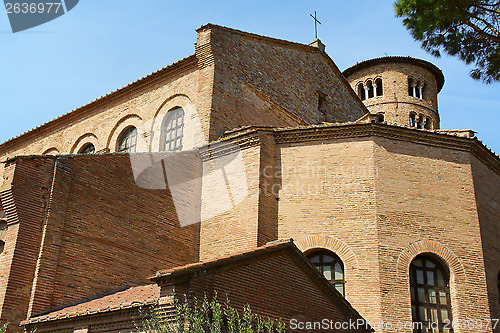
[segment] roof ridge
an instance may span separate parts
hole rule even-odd
[[[257,39],[265,40],[279,44],[283,45],[287,45],[299,47],[315,52],[319,50],[317,47],[312,46],[298,42],[295,42],[277,38],[268,36],[260,35],[256,33],[253,33],[228,27],[211,23],[204,24],[200,28],[196,29],[196,32],[206,29],[213,28],[223,30],[229,32],[235,33],[240,35]]]

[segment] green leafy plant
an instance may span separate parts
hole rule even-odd
[[[174,313],[169,313],[157,305],[150,306],[146,311],[142,311],[142,319],[140,325],[136,323],[137,331],[148,333],[220,333],[224,332],[231,333],[281,333],[285,332],[285,323],[281,320],[274,320],[267,318],[263,318],[253,313],[249,305],[246,305],[241,313],[229,305],[229,301],[223,304],[219,303],[216,294],[210,301],[206,296],[202,299],[193,298],[190,303],[185,295],[183,303],[175,298],[173,305]]]

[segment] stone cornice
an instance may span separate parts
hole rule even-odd
[[[351,123],[342,125],[322,125],[285,129],[275,129],[250,127],[239,132],[234,133],[234,135],[224,140],[238,145],[243,149],[260,145],[260,133],[269,133],[274,136],[277,144],[285,144],[337,139],[368,137],[381,137],[401,141],[417,143],[443,148],[465,151],[469,152],[494,171],[500,175],[500,158],[490,150],[480,141],[475,138],[470,138],[424,130],[420,130],[392,125],[372,123],[362,124]]]
[[[500,174],[500,158],[475,137],[471,138],[462,136],[440,133],[441,130],[434,131],[422,130],[385,124],[371,123],[349,123],[345,124],[315,125],[305,127],[287,128],[256,127],[251,126],[230,132],[226,137],[219,141],[213,142],[199,149],[200,155],[204,161],[234,153],[235,151],[247,149],[261,145],[261,135],[272,135],[277,144],[286,144],[350,138],[379,137],[401,141],[417,143],[444,148],[470,152],[474,156],[497,173]],[[8,164],[23,159],[70,158],[74,157],[85,158],[95,157],[97,155],[61,155],[57,156],[45,155],[30,155],[28,156],[16,156],[2,162]],[[100,156],[113,155],[127,155],[124,153],[107,153]]]

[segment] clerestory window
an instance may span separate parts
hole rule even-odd
[[[415,333],[448,333],[453,332],[450,325],[452,318],[449,285],[449,276],[448,272],[440,262],[432,257],[427,255],[418,255],[412,262],[410,266],[410,278],[411,300],[412,314]]]
[[[308,255],[307,257],[311,262],[324,276],[328,280],[332,283],[337,291],[343,296],[345,296],[344,266],[342,262],[339,257],[332,252],[325,250],[316,251]]]

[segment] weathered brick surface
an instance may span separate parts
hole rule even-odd
[[[330,58],[316,48],[300,44],[281,41],[246,33],[239,32],[226,28],[209,25],[198,30],[211,29],[211,43],[215,65],[213,100],[210,133],[210,140],[217,139],[222,132],[246,125],[273,126],[291,126],[305,124],[316,124],[324,121],[337,122],[355,121],[367,112],[359,102],[336,66]],[[321,113],[319,110],[319,99],[318,90],[326,94]]]
[[[360,84],[366,85],[368,81],[375,82],[376,79],[382,79],[383,95],[365,99],[363,102],[371,113],[376,114],[380,113],[384,114],[385,121],[391,124],[396,124],[404,126],[410,126],[410,113],[415,112],[417,120],[420,115],[432,118],[432,125],[429,129],[439,129],[440,125],[440,120],[438,110],[437,96],[439,89],[435,74],[428,69],[433,64],[425,65],[421,65],[424,61],[416,59],[414,64],[408,63],[411,58],[387,57],[387,61],[371,65],[367,67],[360,65],[358,70],[354,65],[353,70],[349,69],[344,72],[348,72],[347,79],[354,91],[359,95],[358,88]],[[421,98],[410,96],[408,90],[408,79],[414,79],[424,84],[422,100]]]
[[[34,315],[89,298],[104,294],[123,287],[147,282],[146,278],[160,268],[176,266],[196,261],[198,256],[198,225],[193,225],[181,228],[177,219],[170,192],[166,190],[144,190],[135,184],[129,156],[125,154],[112,155],[88,155],[57,158],[54,170],[54,158],[20,158],[9,167],[16,167],[10,191],[14,192],[14,214],[18,215],[19,232],[15,224],[11,233],[17,233],[2,255],[3,260],[10,260],[10,275],[2,277],[7,279],[2,317],[12,322]],[[3,204],[9,211],[10,207],[5,195],[7,190],[1,193]],[[14,253],[9,250],[15,246]]]
[[[492,317],[489,310],[481,232],[476,207],[477,203],[474,194],[474,181],[471,171],[471,157],[470,153],[444,148],[439,148],[413,143],[403,143],[385,139],[376,139],[375,155],[377,176],[376,181],[377,214],[376,218],[380,243],[378,247],[379,267],[381,274],[380,286],[382,298],[382,316],[392,321],[400,320],[411,321],[408,267],[401,267],[399,273],[394,270],[401,261],[401,255],[410,245],[423,241],[432,242],[435,248],[428,252],[440,257],[451,272],[450,286],[453,315],[454,320],[468,319],[485,320]],[[446,250],[458,259],[458,268],[441,254]],[[456,331],[463,332],[491,332],[491,330],[472,327]]]
[[[363,316],[373,322],[410,323],[411,319],[409,285],[409,264],[414,257],[421,253],[430,253],[441,259],[451,273],[451,291],[454,320],[474,319],[486,321],[496,317],[498,294],[496,283],[498,271],[498,213],[495,203],[498,199],[498,160],[474,140],[374,124],[352,126],[348,136],[342,126],[319,129],[255,131],[252,138],[260,140],[254,146],[243,150],[247,157],[251,150],[256,155],[247,164],[249,170],[261,170],[259,181],[261,194],[242,203],[235,212],[242,217],[224,225],[222,221],[205,221],[202,225],[202,240],[212,238],[217,241],[200,244],[204,259],[247,249],[255,240],[257,221],[267,220],[266,231],[275,230],[278,238],[294,238],[301,250],[307,252],[320,248],[331,250],[341,258],[345,265],[346,297]],[[468,327],[455,332],[491,332],[491,328]],[[276,199],[277,209],[269,209],[268,193]],[[259,217],[248,218],[243,212],[254,211],[258,207]],[[369,128],[381,130],[375,135],[367,135]],[[405,140],[393,140],[396,135]],[[275,154],[269,153],[275,146]],[[396,329],[387,332],[403,332]]]
[[[257,247],[258,237],[258,229],[259,209],[258,202],[260,193],[259,186],[260,147],[251,147],[253,148],[242,150],[242,156],[245,167],[247,189],[248,193],[245,199],[227,211],[219,215],[203,220],[200,225],[200,260],[229,254],[243,250],[248,250]],[[210,196],[212,204],[217,204],[225,199],[225,193],[217,191],[209,187],[203,189],[205,196]],[[239,188],[228,188],[231,193]]]
[[[500,217],[500,175],[494,172],[475,158],[471,159],[472,174],[474,182],[474,192],[476,200],[477,212],[481,229],[482,245],[484,256],[484,262],[488,291],[488,297],[492,318],[500,318],[500,291],[497,282],[500,277],[500,229],[499,225]],[[499,326],[495,332],[500,332]]]
[[[202,300],[205,296],[212,298],[215,292],[219,301],[224,302],[229,299],[229,305],[242,313],[245,305],[250,305],[252,312],[265,318],[282,319],[289,329],[290,320],[294,319],[301,322],[320,322],[325,319],[334,324],[341,323],[356,322],[360,317],[352,312],[350,307],[330,296],[312,276],[306,272],[307,267],[286,253],[278,253],[273,255],[257,256],[253,259],[227,265],[220,268],[213,268],[201,274],[197,274],[191,277],[184,283],[174,284],[175,292],[178,298],[183,302],[185,294],[191,301],[195,297]],[[329,328],[305,330],[296,329],[292,332],[367,332],[366,326],[361,325],[356,329],[334,329]],[[162,296],[167,297],[172,290],[172,284],[162,287]]]
[[[376,204],[375,189],[374,144],[371,139],[355,139],[325,141],[320,145],[310,142],[279,145],[279,159],[278,163],[281,167],[281,189],[279,193],[278,234],[280,238],[291,238],[298,241],[314,236],[330,237],[343,243],[354,253],[355,259],[351,265],[345,265],[346,297],[357,310],[368,319],[380,318],[381,306],[381,295],[378,287],[380,278],[378,254],[378,232],[375,220],[375,210]],[[348,261],[343,254],[331,248],[344,262]],[[310,251],[311,247],[302,250]]]
[[[41,232],[45,215],[47,209],[52,180],[52,174],[54,162],[54,158],[47,158],[42,160],[28,160],[15,164],[8,165],[3,175],[3,181],[0,185],[0,192],[2,204],[7,213],[8,227],[6,231],[5,248],[0,255],[1,268],[0,273],[0,278],[2,282],[0,286],[1,308],[1,321],[10,321],[13,325],[26,317],[27,310],[42,236]],[[15,331],[15,326],[9,328]]]

